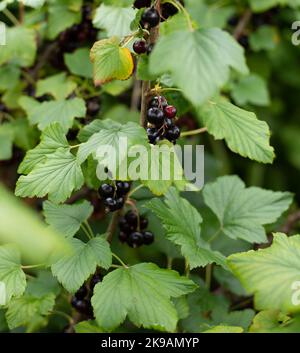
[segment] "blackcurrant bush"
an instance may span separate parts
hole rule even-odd
[[[150,7],[151,5],[151,0],[135,0],[134,3],[134,5],[133,6],[138,9],[140,9],[146,7]]]
[[[83,286],[75,293],[75,297],[80,300],[84,299],[87,295],[88,292],[86,287],[84,286]]]
[[[175,107],[171,105],[169,105],[164,108],[164,112],[166,117],[172,119],[176,117],[177,111]]]
[[[172,4],[167,2],[168,3],[163,3],[161,6],[161,10],[162,18],[165,19],[169,18],[169,17],[174,15],[178,13],[178,9],[173,5]]]
[[[143,243],[143,244],[148,245],[152,244],[154,241],[154,234],[152,232],[148,231],[144,231],[143,233],[142,231]]]
[[[164,109],[168,104],[166,98],[162,96],[154,96],[149,103],[149,108],[153,107],[154,108],[159,108]]]
[[[134,248],[137,247],[141,246],[143,243],[143,237],[142,233],[138,232],[133,232],[128,236],[127,243],[129,246]]]
[[[141,21],[144,26],[147,25],[151,28],[154,27],[155,27],[159,24],[160,20],[160,17],[158,11],[154,8],[150,8],[146,10],[145,11],[142,16]]]
[[[138,216],[137,213],[131,210],[132,211],[128,211],[125,215],[125,220],[127,221],[129,225],[134,226],[136,227],[137,225]]]
[[[165,135],[166,139],[172,142],[176,140],[180,137],[180,130],[175,124],[174,126],[167,130]]]
[[[163,124],[164,120],[164,114],[162,110],[158,108],[150,108],[147,113],[147,116],[148,122],[157,126],[161,126]]]
[[[121,231],[119,234],[119,240],[123,243],[127,241],[128,235],[129,234],[125,234],[127,233]]]
[[[134,42],[133,46],[133,50],[138,54],[142,54],[146,53],[148,48],[147,47],[146,41],[142,40],[138,40]]]
[[[111,185],[106,183],[101,185],[98,191],[100,196],[104,198],[109,198],[114,196],[115,188]]]

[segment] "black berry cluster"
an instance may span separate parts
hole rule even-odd
[[[175,120],[177,112],[176,108],[172,105],[168,105],[166,98],[162,96],[154,96],[148,105],[147,118],[149,125],[147,129],[147,133],[150,144],[155,144],[162,139],[166,139],[171,142],[175,144],[177,139],[180,137],[180,131],[179,127],[175,125]]]
[[[124,243],[125,242],[131,247],[135,248],[144,245],[149,245],[153,243],[154,239],[154,234],[146,229],[148,225],[148,221],[146,217],[140,216],[134,211],[128,211],[119,221],[119,225],[120,231],[119,236],[119,240]]]
[[[100,274],[95,274],[91,279],[88,285],[83,285],[75,294],[72,298],[71,301],[71,305],[79,312],[89,317],[93,317],[93,310],[91,305],[91,301],[90,301],[93,294],[93,290],[96,284],[102,281],[102,276],[98,275]]]
[[[101,185],[98,191],[100,196],[104,200],[104,204],[110,212],[113,212],[119,210],[124,206],[125,202],[126,196],[130,190],[131,186],[131,183],[126,181],[117,181],[113,184],[115,185],[106,183]]]
[[[170,3],[165,3],[161,4],[159,10],[154,7],[150,7],[151,5],[151,1],[143,0],[136,0],[134,3],[134,7],[139,9],[144,8],[146,8],[142,14],[141,19],[141,26],[148,29],[151,28],[156,27],[160,22],[165,20],[171,16],[175,15],[178,11],[177,7]]]

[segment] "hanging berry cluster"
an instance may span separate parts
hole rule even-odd
[[[122,243],[126,242],[129,246],[134,248],[138,247],[142,245],[149,245],[153,243],[154,239],[154,234],[149,231],[145,231],[148,225],[148,221],[146,217],[140,216],[134,211],[128,211],[119,221],[119,227],[120,229],[119,238]]]
[[[155,144],[161,140],[166,139],[176,145],[176,141],[180,136],[180,131],[179,127],[175,125],[175,120],[177,111],[175,107],[171,105],[169,105],[165,97],[159,96],[153,97],[148,106],[147,116],[148,124],[147,133],[150,144]]]
[[[72,298],[71,301],[71,305],[80,313],[92,318],[93,316],[93,311],[91,303],[91,296],[92,298],[94,288],[96,284],[102,281],[102,276],[96,273],[93,276],[88,284],[84,284],[75,294]]]
[[[126,181],[117,181],[113,183],[115,184],[109,184],[105,183],[101,185],[98,191],[100,196],[103,200],[105,205],[108,210],[108,211],[113,212],[122,209],[125,203],[126,197],[126,196],[130,190],[131,186],[131,183]]]

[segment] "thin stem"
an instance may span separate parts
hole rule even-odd
[[[42,267],[46,265],[44,264],[37,264],[35,265],[27,265],[23,266],[22,264],[21,268],[24,269],[35,269],[33,268]]]
[[[212,273],[212,264],[208,264],[206,267],[205,274],[205,282],[208,289],[210,290],[211,285]]]
[[[58,310],[55,310],[50,314],[54,315],[58,315],[67,319],[71,325],[73,322],[73,318],[69,315],[63,312]]]
[[[109,243],[113,242],[112,241],[113,236],[116,229],[120,213],[119,211],[113,213],[111,220],[107,229],[107,238],[106,238]]]
[[[222,228],[218,229],[215,233],[208,241],[208,243],[210,243],[214,241],[219,235],[220,234],[222,229],[220,229]]]
[[[145,185],[141,184],[139,185],[131,191],[129,192],[128,197],[129,198],[136,192],[140,189],[144,187],[144,186]]]
[[[241,18],[234,31],[233,35],[236,40],[240,39],[240,38],[245,30],[245,29],[250,21],[252,16],[252,11],[249,9],[247,9],[244,14]]]
[[[21,24],[19,22],[18,20],[11,11],[6,8],[2,10],[4,11],[3,12],[6,17],[15,25],[17,26]]]
[[[167,269],[171,269],[170,270],[172,269],[173,259],[172,257],[168,256],[167,257]]]
[[[121,268],[124,266],[113,264],[109,267],[114,268]]]
[[[188,277],[190,276],[190,267],[189,263],[185,258],[185,276]]]
[[[95,235],[89,223],[87,222],[89,221],[84,221],[84,223],[86,226],[89,232],[93,239],[95,236]]]
[[[204,128],[200,128],[198,129],[185,132],[181,133],[181,137],[190,136],[191,136],[207,132],[207,128],[205,126]]]
[[[88,230],[84,224],[83,222],[81,225],[81,228],[85,234],[88,238],[90,241],[92,238],[92,236],[90,235]]]
[[[24,4],[22,0],[19,0],[19,21],[22,25],[24,21],[24,17],[25,11]]]
[[[189,28],[189,29],[192,33],[194,30],[190,15],[186,9],[180,2],[170,1],[177,9],[183,12],[187,20]]]
[[[119,261],[121,265],[125,268],[128,268],[128,266],[121,260],[119,256],[118,256],[114,253],[112,253],[112,255],[115,259]]]
[[[70,146],[70,150],[71,149],[77,148],[81,146],[81,144],[76,144],[78,145],[74,145]]]
[[[138,80],[135,75],[134,79],[134,83],[132,92],[131,101],[130,107],[131,111],[135,111],[138,110],[139,106],[139,104],[141,93],[141,81]]]
[[[150,82],[148,81],[143,81],[142,85],[141,104],[140,124],[140,125],[145,128],[146,128],[147,124],[146,113],[147,115],[147,108],[148,100],[147,98],[150,87]]]

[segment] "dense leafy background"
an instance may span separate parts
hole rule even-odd
[[[0,281],[8,288],[5,303],[0,295],[0,332],[42,332],[127,332],[147,330],[177,332],[300,332],[300,305],[291,301],[299,291],[300,271],[299,203],[300,144],[299,136],[300,48],[292,44],[291,24],[300,18],[300,2],[293,0],[184,0],[185,10],[161,23],[159,37],[151,54],[138,57],[133,54],[131,34],[139,35],[140,12],[132,8],[133,0],[31,0],[21,1],[5,0],[0,2],[0,18],[7,26],[7,45],[0,47],[0,261]],[[178,143],[205,144],[205,188],[196,192],[180,192],[182,185],[174,180],[157,182],[142,180],[132,186],[143,185],[132,197],[141,213],[146,215],[157,240],[152,246],[132,249],[120,243],[115,233],[111,245],[106,233],[111,219],[97,193],[100,183],[96,176],[95,153],[99,144],[110,143],[117,146],[119,137],[127,136],[130,145],[141,144],[150,149],[145,132],[139,123],[140,103],[137,99],[141,80],[160,84],[163,89],[178,88],[165,94],[178,109],[179,125],[184,133],[205,126],[207,133],[182,137]],[[92,299],[93,315],[78,315],[70,304],[72,296],[96,272],[104,278],[95,288]],[[23,198],[27,208],[11,196],[12,192]],[[7,193],[2,184],[12,191]]]

